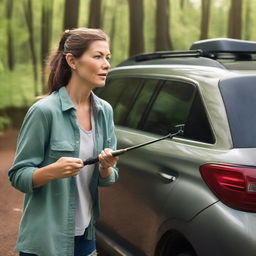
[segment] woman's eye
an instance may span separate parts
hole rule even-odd
[[[105,59],[109,62],[111,58],[109,57],[108,57]]]
[[[100,59],[102,57],[99,55],[93,57],[96,59]]]

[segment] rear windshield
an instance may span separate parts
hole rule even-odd
[[[227,114],[230,127],[231,134],[233,141],[233,146],[236,148],[247,148],[256,147],[256,76],[246,76],[240,77],[226,79],[219,81],[219,86],[224,102],[226,109]]]

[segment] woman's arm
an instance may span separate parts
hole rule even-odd
[[[54,163],[41,168],[36,169],[33,173],[32,178],[32,180],[33,188],[37,188],[42,186],[53,180],[58,179],[71,177],[77,175],[83,167],[83,162],[81,159],[77,158],[66,157],[62,157]]]
[[[112,167],[116,165],[118,158],[119,157],[116,157],[112,156],[111,152],[112,150],[107,148],[103,150],[99,156],[99,163],[100,161],[99,169],[101,178],[107,178],[111,175],[113,170]]]
[[[46,146],[49,140],[49,121],[44,112],[37,103],[31,107],[26,115],[21,128],[19,136],[17,145],[15,158],[13,164],[8,173],[11,183],[14,187],[22,192],[27,193],[33,192],[32,180],[32,176],[34,172],[43,161],[44,159]]]
[[[115,128],[113,120],[113,112],[112,108],[108,103],[107,108],[107,110],[109,115],[107,127],[109,127],[108,135],[108,139],[110,142],[108,146],[109,148],[104,149],[99,156],[99,163],[100,161],[99,168],[100,175],[99,178],[99,186],[107,186],[117,181],[118,177],[118,169],[116,166],[116,162],[117,164],[118,157],[114,157],[111,155],[111,151],[116,149],[117,141],[115,133]]]

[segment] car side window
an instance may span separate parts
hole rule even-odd
[[[174,81],[168,80],[162,85],[155,98],[154,102],[151,103],[151,107],[141,123],[141,128],[142,130],[162,135],[165,135],[169,133],[175,125],[180,124],[185,124],[188,117],[189,113],[196,89],[192,84],[190,84],[178,81]]]
[[[137,129],[139,125],[142,117],[144,113],[147,108],[150,101],[156,89],[159,82],[159,80],[155,79],[145,79],[141,88],[137,95],[136,99],[134,99],[134,102],[128,114],[124,123],[127,127],[133,128]]]
[[[215,138],[212,131],[202,100],[199,91],[197,91],[192,105],[190,111],[188,118],[186,121],[185,126],[184,133],[183,137],[190,139],[207,143],[214,144],[215,142]]]
[[[112,105],[113,108],[118,102],[119,98],[122,93],[123,88],[124,87],[120,86],[120,79],[116,79],[111,81],[111,86],[110,83],[107,83],[105,87],[99,88],[95,88],[94,91],[99,97],[105,100]]]
[[[135,101],[143,86],[143,79],[139,78],[118,78],[116,79],[112,79],[108,81],[106,87],[97,89],[95,92],[98,96],[107,101],[112,105],[114,112],[114,120],[115,124],[120,125],[124,124],[129,113]]]

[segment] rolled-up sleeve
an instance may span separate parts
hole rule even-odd
[[[108,104],[109,109],[108,110],[109,116],[108,120],[109,134],[108,132],[109,143],[108,147],[113,150],[116,150],[117,144],[117,140],[115,132],[115,128],[113,118],[113,111],[111,106],[109,105]],[[113,167],[112,168],[112,173],[106,178],[101,178],[103,177],[99,176],[99,186],[108,186],[116,182],[119,176],[118,172],[119,172],[118,168],[115,166]]]
[[[25,118],[22,126],[19,135],[15,157],[13,164],[8,173],[12,186],[24,193],[29,193],[33,192],[32,179],[33,172],[38,168],[43,161],[45,156],[45,149],[49,134],[48,121],[44,113],[36,103],[29,110]]]

